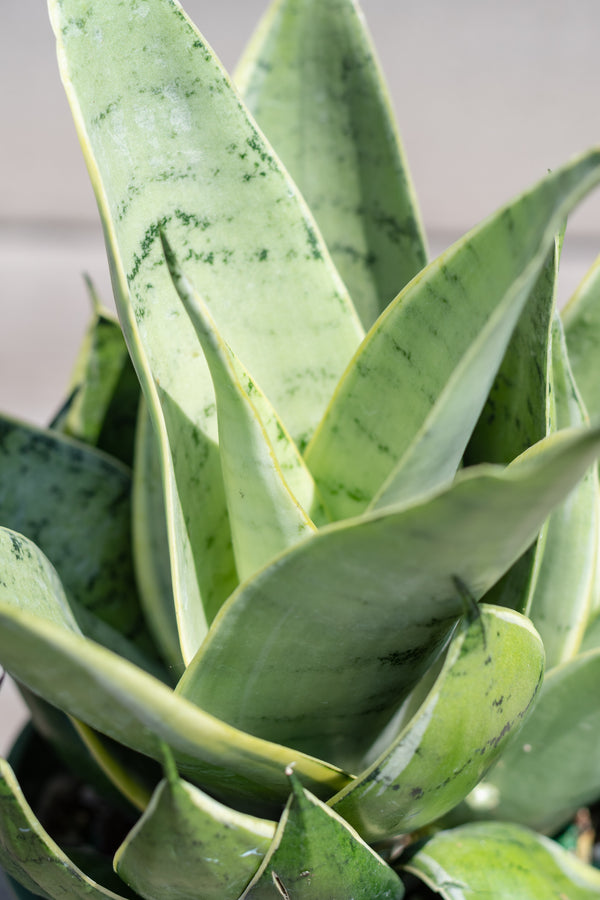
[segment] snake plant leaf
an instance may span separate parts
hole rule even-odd
[[[592,466],[565,502],[555,509],[545,524],[538,543],[532,584],[525,612],[532,620],[544,642],[547,667],[551,668],[573,657],[579,648],[590,613],[595,583],[598,540],[598,467]],[[570,368],[560,319],[556,319],[553,326],[552,349],[552,390],[554,412],[552,427],[558,429],[581,425],[587,422],[587,417]]]
[[[354,900],[401,900],[405,890],[399,877],[359,836],[351,827],[330,808],[304,790],[290,768],[292,792],[269,851],[257,873],[240,900],[318,900],[328,897],[350,897]]]
[[[63,896],[79,900],[124,900],[114,893],[91,879],[72,862],[41,826],[24,797],[14,773],[8,763],[0,757],[0,862],[7,873],[21,883],[34,894],[46,898]]]
[[[382,756],[330,802],[334,809],[371,843],[402,833],[416,831],[443,815],[465,798],[518,731],[533,705],[543,677],[544,649],[539,636],[525,617],[509,610],[483,605],[480,612],[464,623],[450,644],[443,667],[430,693],[416,714],[391,743]]]
[[[424,844],[403,868],[414,874],[445,900],[474,900],[484,897],[504,900],[592,900],[600,895],[600,873],[578,859],[553,841],[514,824],[498,822],[473,824],[447,831],[440,831]]]
[[[474,467],[461,473],[453,485],[411,507],[376,513],[322,528],[240,586],[216,620],[204,644],[178,684],[177,692],[211,713],[245,731],[304,750],[353,771],[388,720],[437,655],[464,608],[463,583],[477,600],[529,546],[551,509],[566,496],[600,451],[599,428],[558,434],[508,468]]]
[[[166,778],[158,785],[145,812],[118,850],[114,860],[115,870],[124,881],[146,900],[198,900],[237,900],[255,874],[273,839],[276,826],[274,822],[245,815],[220,804],[193,785],[180,779],[171,766]]]
[[[86,0],[50,0],[51,17],[58,44],[61,70],[103,219],[120,319],[159,437],[165,485],[173,575],[184,659],[189,659],[202,641],[208,624],[230,592],[235,574],[228,540],[225,499],[219,475],[214,398],[211,381],[193,329],[170,282],[159,239],[160,227],[168,227],[172,245],[189,269],[189,275],[219,322],[228,322],[223,336],[253,373],[294,438],[304,447],[362,334],[360,322],[303,200],[242,104],[213,53],[179,6],[167,0],[151,0],[142,8],[112,0],[90,7]]]
[[[101,306],[93,288],[90,284],[93,306],[93,318],[88,328],[72,374],[69,402],[50,427],[83,442],[95,446],[122,461],[128,466],[132,466],[135,428],[140,389],[118,321]]]
[[[350,778],[334,766],[240,732],[193,706],[152,676],[80,634],[54,570],[35,545],[9,531],[0,529],[0,557],[4,579],[0,584],[0,661],[5,670],[35,693],[96,730],[145,755],[161,761],[163,742],[170,748],[183,775],[201,782],[216,796],[264,801],[268,805],[284,801],[289,790],[283,769],[293,761],[304,782],[315,792],[328,795],[342,788]]]
[[[178,630],[171,575],[166,518],[159,454],[152,423],[143,397],[139,406],[135,442],[132,495],[132,537],[135,572],[141,603],[146,621],[157,646],[178,677],[182,674],[184,668]]]
[[[600,257],[598,257],[579,287],[562,311],[562,317],[566,336],[569,358],[575,379],[590,417],[596,418],[600,417],[600,391],[598,387],[600,379],[600,371],[598,361],[598,342],[600,338]]]
[[[405,157],[396,130],[387,91],[361,12],[353,0],[276,0],[265,15],[234,75],[246,104],[270,140],[313,211],[335,263],[350,292],[365,327],[369,328],[383,309],[426,263],[425,241]]]
[[[550,407],[552,394],[550,387],[551,328],[555,307],[555,295],[561,244],[560,238],[555,238],[553,245],[516,326],[477,424],[465,452],[464,463],[470,465],[486,462],[507,464],[533,444],[547,435],[550,430]],[[485,598],[487,602],[513,608],[523,612],[527,605],[535,561],[537,542],[518,560],[491,590]]]
[[[0,418],[0,520],[9,528],[23,533],[36,542],[58,570],[67,593],[76,603],[144,649],[149,646],[135,587],[130,536],[130,470],[112,458],[89,447],[48,431],[6,418]]]
[[[485,818],[493,814],[494,818],[515,821],[547,833],[552,833],[565,824],[578,808],[594,801],[600,794],[600,763],[597,750],[600,732],[600,717],[597,700],[597,687],[600,676],[600,651],[593,649],[547,672],[534,713],[525,724],[516,741],[508,748],[482,784],[467,798],[465,814]]]
[[[253,401],[253,397],[261,397],[263,409],[269,404],[258,385],[245,370],[231,349],[223,340],[208,309],[183,273],[164,233],[162,238],[165,257],[174,285],[193,324],[209,367],[216,397],[220,454],[238,576],[242,581],[303,537],[316,529],[306,510],[312,506],[315,491],[313,480],[291,439],[271,408],[269,418],[279,426],[277,445],[287,464],[285,473],[279,463],[274,447]],[[294,487],[299,487],[301,492],[294,493]]]
[[[424,270],[399,295],[376,322],[352,360],[305,454],[332,517],[340,518],[405,500],[449,481],[454,476],[519,317],[567,211],[581,199],[600,178],[600,151],[593,151],[554,172],[470,232]]]

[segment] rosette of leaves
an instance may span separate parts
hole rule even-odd
[[[495,762],[508,759],[527,728],[540,727],[554,671],[579,659],[582,637],[595,623],[598,490],[594,462],[600,451],[600,427],[590,427],[573,379],[554,301],[561,229],[568,212],[600,181],[600,151],[592,151],[552,172],[428,264],[414,193],[377,64],[360,12],[352,0],[279,0],[268,10],[239,68],[237,91],[194,24],[174,0],[49,0],[62,74],[102,216],[120,326],[97,306],[66,403],[46,431],[4,418],[0,443],[0,662],[25,692],[36,725],[74,772],[117,794],[126,828],[109,852],[72,853],[36,807],[35,791],[3,760],[0,765],[0,861],[27,890],[45,897],[244,898],[398,898],[431,890],[450,898],[473,896],[494,884],[497,897],[539,898],[541,883],[582,899],[600,894],[600,877],[547,839],[516,824],[472,823],[439,831],[439,823],[468,798]],[[553,825],[600,792],[592,776],[584,793],[566,790]],[[537,862],[531,879],[523,874],[523,854]],[[552,672],[544,682],[545,643]],[[557,549],[568,532],[564,564]]]

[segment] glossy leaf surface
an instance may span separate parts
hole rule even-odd
[[[146,811],[117,852],[115,859],[115,869],[122,879],[147,900],[209,900],[238,900],[264,858],[275,833],[275,823],[241,814],[218,803],[192,785],[183,781],[173,772],[159,784]]]
[[[157,429],[165,480],[173,573],[184,660],[190,659],[235,580],[218,459],[214,397],[210,378],[193,329],[170,282],[159,240],[160,227],[167,228],[175,251],[188,265],[191,279],[224,328],[223,336],[253,373],[296,441],[305,445],[363,331],[304,202],[230,86],[228,76],[180,7],[169,0],[152,0],[142,8],[111,0],[90,7],[86,0],[51,0],[50,6],[64,80],[104,222],[121,322]]]
[[[317,792],[329,794],[347,784],[348,777],[332,766],[283,747],[260,740],[232,728],[190,704],[152,676],[104,648],[79,635],[55,572],[37,548],[27,540],[0,528],[0,558],[4,575],[0,588],[0,658],[6,671],[47,700],[100,732],[145,755],[162,760],[162,741],[170,747],[182,773],[207,785],[214,794],[227,797],[259,799],[269,805],[286,798],[288,789],[283,769],[293,761],[301,778]]]
[[[600,794],[600,762],[597,751],[600,732],[600,711],[597,699],[597,687],[600,676],[600,650],[586,652],[547,673],[534,713],[525,725],[516,740],[506,751],[480,787],[468,798],[468,811],[476,815],[520,822],[543,832],[552,833],[566,823],[578,807],[595,801]]]
[[[426,264],[425,242],[405,158],[399,141],[387,92],[361,12],[352,0],[277,0],[268,10],[234,76],[247,105],[287,167],[314,214],[337,267],[367,328],[414,275]]]
[[[600,450],[600,430],[563,433],[504,470],[488,466],[461,473],[451,487],[408,508],[370,515],[325,528],[292,549],[239,588],[222,611],[200,652],[181,680],[177,692],[221,718],[246,731],[302,749],[356,771],[368,747],[438,653],[465,606],[458,579],[478,600],[529,545],[552,508],[566,496]]]
[[[518,731],[533,705],[542,680],[544,665],[544,649],[539,637],[525,617],[508,610],[482,605],[480,613],[473,612],[470,624],[463,624],[450,644],[443,667],[431,691],[415,715],[390,744],[385,753],[347,788],[330,801],[333,808],[371,842],[418,830],[446,813],[466,796]]]
[[[412,858],[406,866],[407,870],[414,873],[445,900],[476,900],[486,897],[502,900],[589,900],[600,895],[600,872],[581,862],[555,842],[520,827],[504,823],[486,823],[470,825],[449,831],[440,832],[427,842]]]
[[[329,897],[352,898],[356,900],[400,900],[404,895],[403,885],[396,873],[373,852],[349,826],[328,807],[303,790],[298,780],[292,776],[292,793],[269,851],[259,870],[241,900],[321,900]]]
[[[420,273],[379,318],[353,358],[307,450],[306,459],[334,519],[356,515],[369,506],[377,508],[405,500],[447,483],[455,474],[513,330],[565,215],[600,179],[600,152],[594,151],[551,174],[473,230]]]

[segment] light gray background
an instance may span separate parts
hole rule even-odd
[[[432,250],[438,252],[476,222],[547,171],[600,140],[600,2],[592,0],[494,0],[363,0],[363,5],[390,86]],[[53,40],[43,0],[0,0],[0,284],[2,311],[0,334],[0,410],[43,424],[60,401],[76,348],[86,323],[88,307],[81,274],[88,271],[108,302],[110,289],[95,205],[56,69]],[[232,68],[258,15],[266,8],[266,0],[184,0],[184,5],[228,68]],[[572,217],[563,259],[560,294],[564,301],[600,250],[600,197],[589,201]],[[0,692],[0,750],[7,745],[18,723],[17,704],[5,686]]]

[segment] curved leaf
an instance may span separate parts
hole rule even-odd
[[[592,418],[600,417],[600,392],[598,385],[600,378],[600,370],[598,360],[598,347],[600,343],[600,258],[599,256],[575,293],[562,312],[562,316],[570,361],[574,376],[588,412]]]
[[[399,141],[387,92],[360,9],[350,0],[277,0],[267,12],[235,73],[235,79],[248,106],[294,178],[314,214],[337,267],[367,328],[402,288],[426,263],[425,241],[405,158]]]
[[[119,876],[140,895],[151,900],[198,900],[237,900],[256,872],[270,845],[275,833],[275,823],[245,815],[220,804],[192,785],[178,778],[176,771],[171,771],[157,787],[148,808],[116,853],[114,867]]]
[[[253,397],[261,397],[263,409],[269,406],[267,399],[222,338],[207,308],[181,270],[164,234],[162,239],[166,260],[174,285],[193,324],[209,367],[216,398],[221,462],[237,569],[240,580],[244,580],[284,550],[316,529],[308,514],[315,495],[314,483],[297,450],[272,408],[266,410],[276,427],[280,455],[288,464],[284,473],[269,435],[253,401]]]
[[[542,680],[544,665],[544,649],[539,637],[525,617],[508,610],[482,605],[452,640],[442,669],[425,701],[411,720],[394,739],[381,757],[329,803],[345,819],[370,843],[401,833],[416,831],[448,812],[472,789],[518,731],[533,705]]]
[[[314,791],[328,795],[346,785],[349,777],[332,766],[293,750],[260,740],[235,729],[202,711],[142,670],[79,634],[55,572],[39,550],[24,538],[0,528],[0,558],[4,578],[0,584],[0,664],[18,680],[52,704],[126,746],[161,761],[163,741],[171,748],[182,774],[208,787],[215,796],[234,797],[236,802],[260,800],[268,806],[284,800],[288,790],[284,768],[293,762],[300,776]]]
[[[445,900],[476,900],[485,896],[498,900],[592,900],[600,895],[600,872],[581,862],[553,841],[517,826],[504,823],[482,823],[437,833],[411,859],[405,866],[406,870],[415,874]]]
[[[322,900],[326,897],[350,897],[354,900],[402,900],[404,889],[399,877],[335,812],[305,791],[289,769],[292,793],[268,853],[255,877],[239,900],[279,900],[283,897],[295,900]]]
[[[451,487],[410,507],[374,514],[320,529],[240,586],[220,614],[204,644],[179,683],[177,691],[215,715],[251,733],[294,746],[355,771],[373,741],[441,649],[464,606],[460,582],[478,599],[528,547],[552,508],[566,496],[600,450],[600,429],[564,433],[541,445],[506,470],[486,466],[463,471]]]
[[[233,567],[228,543],[225,498],[219,480],[214,393],[196,335],[171,284],[160,246],[159,229],[167,226],[174,249],[189,268],[189,275],[219,321],[228,323],[223,337],[252,371],[296,442],[305,445],[362,333],[360,323],[303,201],[242,104],[211,50],[178,5],[167,0],[149,0],[142,9],[113,0],[90,6],[87,0],[50,0],[51,17],[59,48],[61,70],[103,218],[121,323],[157,429],[164,475],[172,564],[184,659],[189,659],[203,639],[207,626],[231,589]]]
[[[541,269],[556,232],[566,214],[600,179],[600,152],[593,151],[550,175],[471,231],[415,278],[386,310],[372,328],[348,367],[306,452],[307,461],[333,518],[342,518],[403,501],[448,482],[454,476],[486,398],[515,325]]]
[[[6,872],[35,894],[47,898],[63,896],[79,900],[123,900],[123,898],[92,880],[70,860],[44,830],[28,805],[11,768],[6,761],[0,758],[0,861]]]
[[[534,713],[522,729],[517,740],[506,751],[482,784],[467,799],[465,815],[516,821],[547,833],[553,832],[566,823],[578,807],[592,802],[600,796],[600,761],[597,750],[600,737],[600,711],[597,700],[597,688],[600,677],[600,651],[595,649],[547,672]]]

